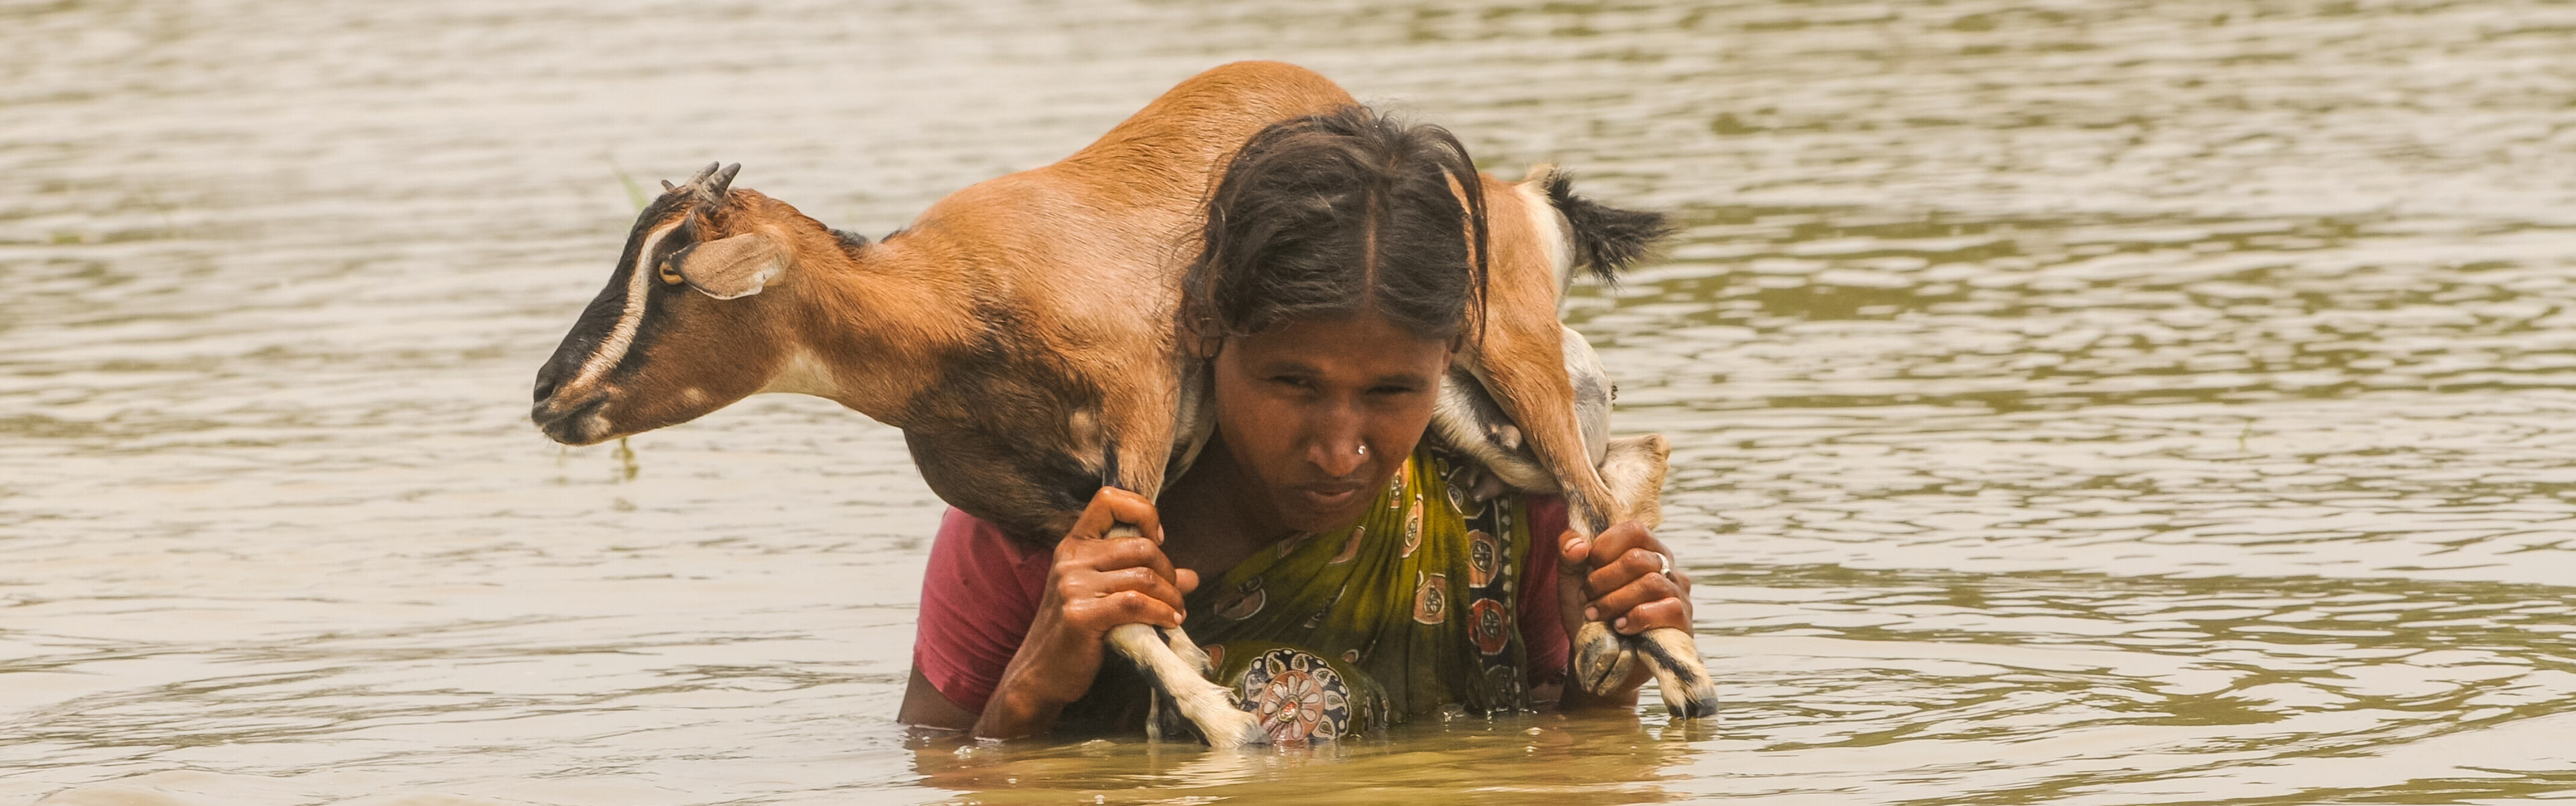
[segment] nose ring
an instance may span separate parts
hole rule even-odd
[[[1364,443],[1357,446],[1356,454],[1364,456],[1368,453],[1368,448]]]

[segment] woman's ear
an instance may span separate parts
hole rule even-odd
[[[1223,337],[1205,335],[1204,328],[1185,328],[1182,336],[1184,349],[1194,358],[1200,360],[1211,360],[1221,351]]]

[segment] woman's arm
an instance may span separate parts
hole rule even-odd
[[[1011,739],[1042,733],[1052,726],[1060,710],[1088,690],[1103,659],[1105,634],[1114,627],[1135,622],[1175,628],[1182,624],[1183,595],[1196,586],[1195,574],[1174,568],[1161,549],[1162,533],[1154,506],[1136,493],[1103,487],[1057,547],[1033,622],[980,713],[976,713],[970,729],[980,738]],[[1143,536],[1107,539],[1101,535],[1117,523],[1134,524]],[[905,712],[914,712],[909,695]]]
[[[974,727],[978,714],[957,704],[939,691],[916,663],[911,669],[903,701],[899,710],[898,719],[902,724],[943,730],[966,731]]]

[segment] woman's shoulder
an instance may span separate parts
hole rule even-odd
[[[934,538],[923,580],[914,651],[914,664],[941,694],[966,709],[980,711],[1036,614],[1053,554],[1012,537],[994,525],[952,508],[947,511]]]
[[[931,584],[952,580],[983,582],[1005,578],[1025,578],[1031,565],[1037,569],[1036,582],[1042,585],[1047,562],[1053,553],[1024,541],[1015,539],[997,525],[951,507],[944,514],[933,540],[926,579]]]
[[[947,511],[933,541],[923,577],[922,602],[925,626],[953,627],[974,626],[979,632],[1006,633],[1024,629],[1033,618],[1051,566],[1053,553],[1013,538],[997,526],[952,508]]]

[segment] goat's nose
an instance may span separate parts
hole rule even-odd
[[[558,387],[561,374],[554,363],[550,362],[539,370],[535,383],[533,400],[537,403],[543,403],[551,397]]]

